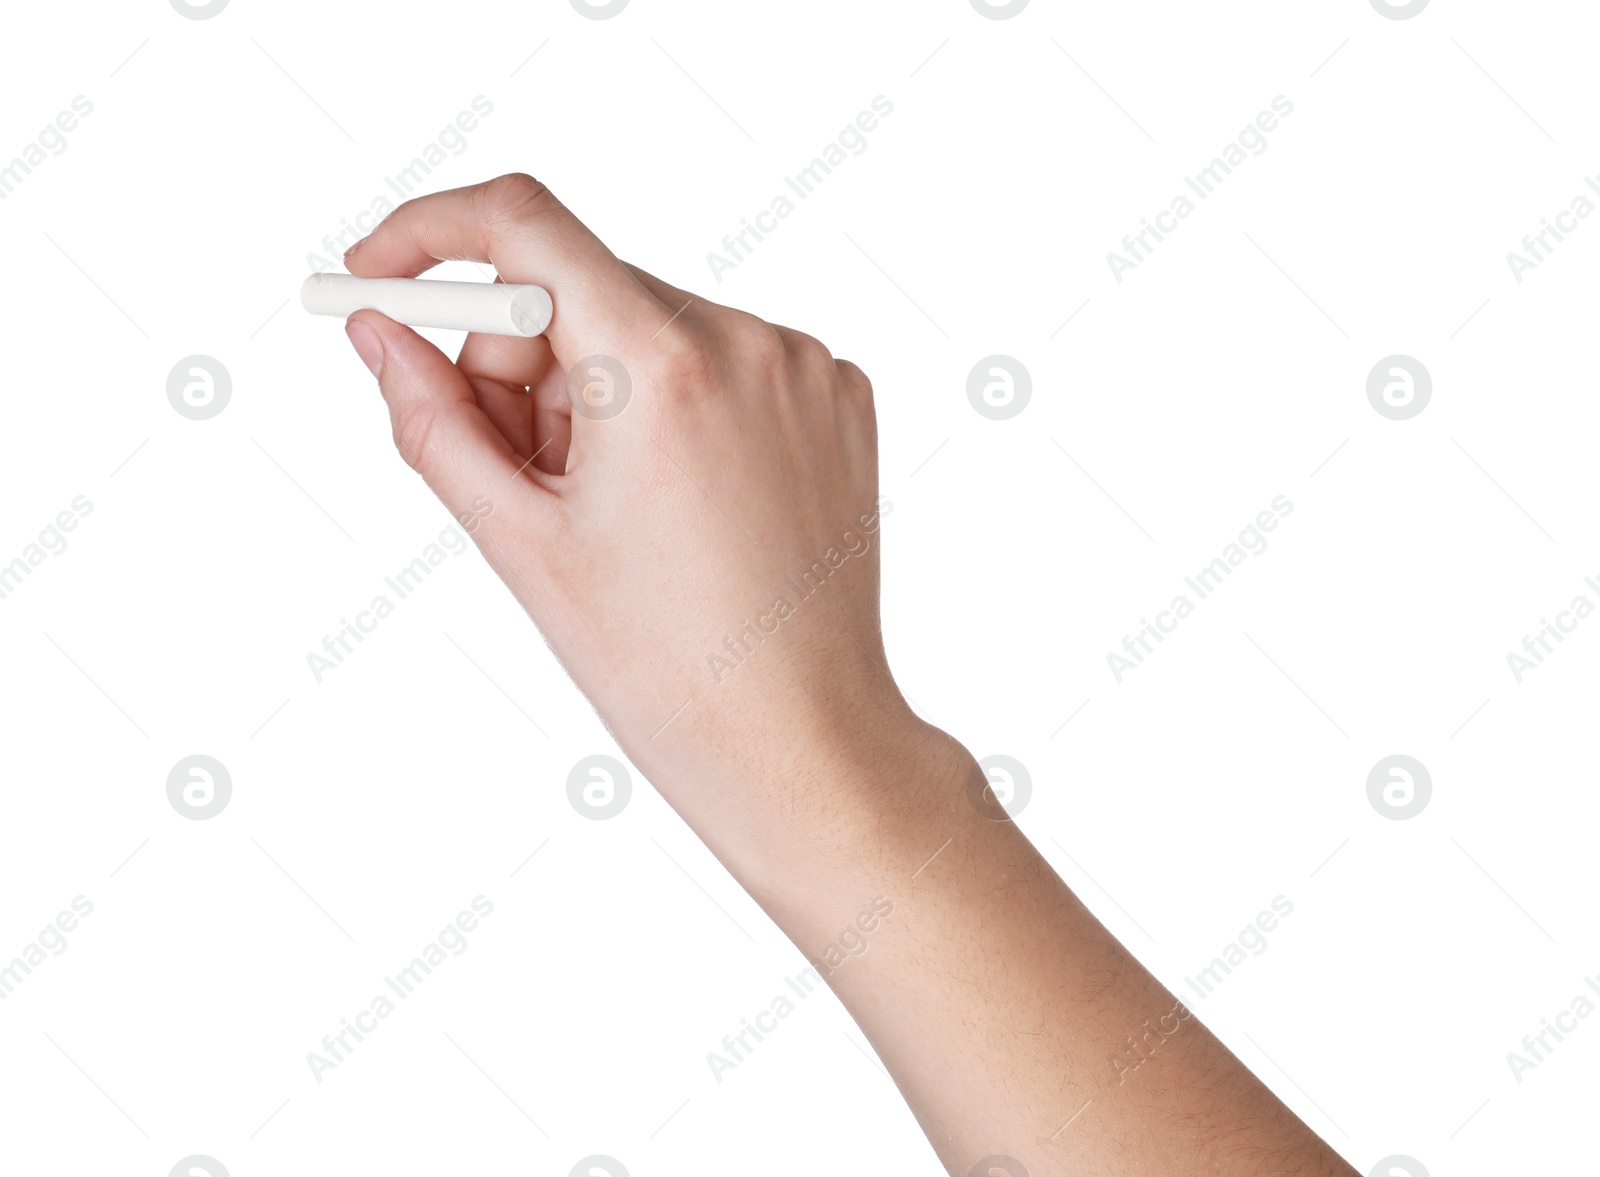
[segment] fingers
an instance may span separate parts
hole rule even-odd
[[[529,393],[532,409],[533,443],[532,466],[549,475],[560,475],[567,472],[573,425],[566,374],[553,364],[541,380],[535,383]]]
[[[468,333],[456,364],[471,379],[485,379],[524,390],[536,382],[554,360],[549,340],[542,335],[531,338],[481,333]],[[502,284],[504,279],[497,275],[493,283]]]
[[[534,452],[533,405],[527,389],[554,365],[549,344],[544,338],[528,339],[488,334],[469,334],[457,359],[456,365],[466,378],[486,416],[505,437],[520,458],[525,459]]]
[[[860,367],[851,361],[838,358],[835,363],[845,388],[858,398],[870,404],[873,396],[873,389],[870,379]]]
[[[469,334],[457,360],[486,415],[523,459],[533,458],[533,466],[544,472],[558,475],[565,472],[571,432],[571,413],[564,375],[544,337],[530,339],[482,334]]]
[[[465,378],[444,354],[415,332],[374,311],[363,310],[350,317],[346,330],[356,351],[375,374],[389,409],[397,450],[457,518],[482,515],[485,499],[491,506],[498,525],[491,531],[509,538],[542,527],[554,505],[553,496],[527,472],[518,473],[523,461],[479,406]],[[476,537],[488,549],[484,534]]]
[[[468,376],[467,380],[475,395],[477,404],[494,427],[505,439],[516,456],[523,462],[534,453],[533,426],[533,401],[526,389]]]
[[[537,465],[548,472],[560,473],[564,467],[550,465],[551,435],[540,430],[539,425],[548,419],[548,413],[542,413],[529,389],[549,384],[544,378],[550,371],[559,371],[549,341],[542,336],[530,338],[479,333],[468,334],[456,362],[476,394],[481,409],[512,446],[519,459],[538,458]],[[565,462],[565,436],[570,430],[569,422],[560,449],[560,461]]]
[[[527,175],[512,174],[474,186],[423,196],[401,205],[346,257],[347,267],[359,276],[418,276],[441,260],[460,259],[490,262],[506,282],[541,284],[551,293],[556,311],[546,334],[558,360],[566,367],[593,353],[631,359],[660,326],[661,304],[611,251],[540,183]]]
[[[524,389],[536,383],[551,365],[553,358],[549,341],[542,337],[526,338],[511,336],[473,333],[467,335],[456,364],[469,378],[490,380],[504,385]]]

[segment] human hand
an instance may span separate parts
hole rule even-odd
[[[469,335],[455,364],[411,329],[370,310],[356,313],[346,327],[358,352],[378,377],[400,453],[458,518],[484,497],[494,505],[473,536],[632,759],[681,810],[691,791],[736,800],[750,790],[791,790],[845,763],[868,734],[916,724],[887,674],[880,631],[876,435],[870,383],[854,364],[835,360],[818,340],[687,293],[619,260],[540,183],[523,174],[404,203],[345,258],[352,273],[366,277],[415,277],[446,258],[490,262],[505,282],[542,284],[554,298],[555,316],[544,338]]]
[[[810,338],[694,297],[620,261],[535,180],[511,176],[404,204],[346,259],[358,276],[413,277],[449,257],[491,262],[506,281],[545,285],[556,306],[546,338],[470,336],[455,364],[411,330],[369,310],[351,316],[350,339],[379,378],[400,452],[458,517],[474,519],[473,536],[636,763],[808,956],[855,924],[865,904],[894,916],[874,923],[871,953],[819,970],[865,1030],[952,1173],[967,1173],[975,1157],[1019,1156],[1034,1173],[1354,1173],[1192,1017],[1162,1050],[1160,1067],[1125,1088],[1105,1063],[1107,1044],[1178,1004],[1071,893],[1020,831],[967,799],[988,777],[960,744],[914,719],[884,667],[879,623],[875,425],[867,379]],[[1070,1135],[1060,1129],[1073,1106],[1086,1113]]]

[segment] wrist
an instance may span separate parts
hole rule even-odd
[[[981,773],[969,752],[958,741],[904,709],[903,713],[861,719],[784,757],[792,767],[781,772],[775,788],[769,778],[733,800],[724,797],[709,820],[686,819],[761,905],[787,926],[784,914],[794,909],[852,911],[875,896],[904,889],[914,872],[950,838],[965,838],[972,827],[992,825],[974,809],[969,796],[973,775]]]

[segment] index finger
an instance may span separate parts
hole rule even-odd
[[[546,334],[557,358],[565,368],[590,355],[633,356],[659,326],[661,304],[614,254],[540,182],[526,174],[510,174],[476,185],[422,196],[402,204],[345,257],[350,272],[363,277],[416,277],[445,259],[490,262],[505,282],[538,284],[550,291],[556,311]]]

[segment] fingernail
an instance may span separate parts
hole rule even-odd
[[[358,240],[358,241],[346,250],[342,256],[347,259],[358,249],[365,239]]]
[[[376,332],[364,322],[351,320],[346,325],[346,332],[356,352],[375,377],[379,376],[383,365],[384,355],[382,342]]]

